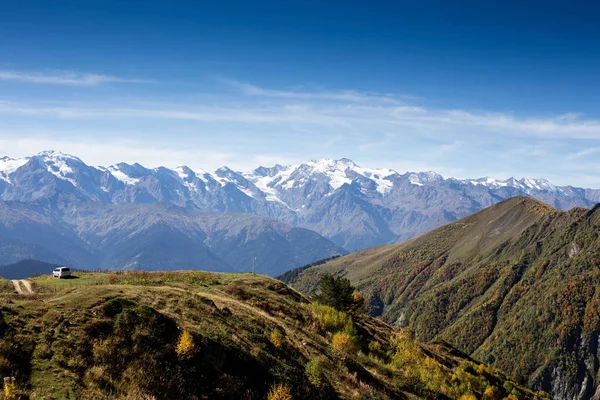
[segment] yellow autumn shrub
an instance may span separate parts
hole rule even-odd
[[[176,353],[180,356],[184,356],[189,355],[195,348],[195,344],[192,335],[187,331],[183,331],[180,335],[176,349]]]
[[[495,386],[488,386],[485,390],[483,394],[483,398],[487,400],[495,400],[499,398],[499,391],[497,387]]]
[[[269,339],[270,341],[276,349],[280,349],[283,345],[284,337],[282,333],[279,329],[276,329],[271,332]]]
[[[336,332],[333,336],[331,345],[334,353],[340,357],[340,359],[345,360],[353,352],[354,348],[354,341],[351,335],[344,332]]]
[[[4,395],[4,400],[12,400],[16,399],[16,385],[14,377],[7,377],[5,378],[4,379],[3,387]]]
[[[284,384],[280,384],[272,387],[269,393],[268,392],[267,400],[293,400],[293,398],[291,394],[291,392],[288,386]]]

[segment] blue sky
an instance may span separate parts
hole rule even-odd
[[[324,157],[349,157],[362,166],[395,168],[398,172],[433,170],[450,177],[543,177],[557,183],[600,188],[600,23],[600,6],[591,1],[419,1],[371,2],[263,1],[175,2],[3,0],[0,9],[0,154],[17,157],[52,148],[77,155],[88,163],[104,165],[122,161],[174,167],[183,164],[210,169],[224,165],[243,170],[262,165],[294,163]]]

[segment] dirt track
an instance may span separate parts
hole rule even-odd
[[[30,282],[26,280],[13,280],[11,281],[14,287],[18,294],[26,295],[27,294],[32,294],[34,293]]]

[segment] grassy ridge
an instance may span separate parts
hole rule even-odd
[[[222,274],[189,271],[161,273],[134,272],[122,273],[80,273],[76,279],[59,280],[41,276],[32,280],[36,295],[20,296],[0,291],[0,375],[16,377],[16,393],[24,399],[265,399],[275,389],[289,393],[293,399],[396,399],[410,398],[470,399],[467,395],[489,398],[546,398],[516,384],[499,371],[477,363],[443,343],[424,345],[414,340],[410,331],[392,329],[389,325],[362,314],[344,314],[314,303],[278,280],[250,274]]]

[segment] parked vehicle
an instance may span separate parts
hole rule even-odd
[[[69,268],[67,267],[60,267],[53,270],[53,277],[56,277],[60,279],[62,278],[71,276],[71,272]]]

